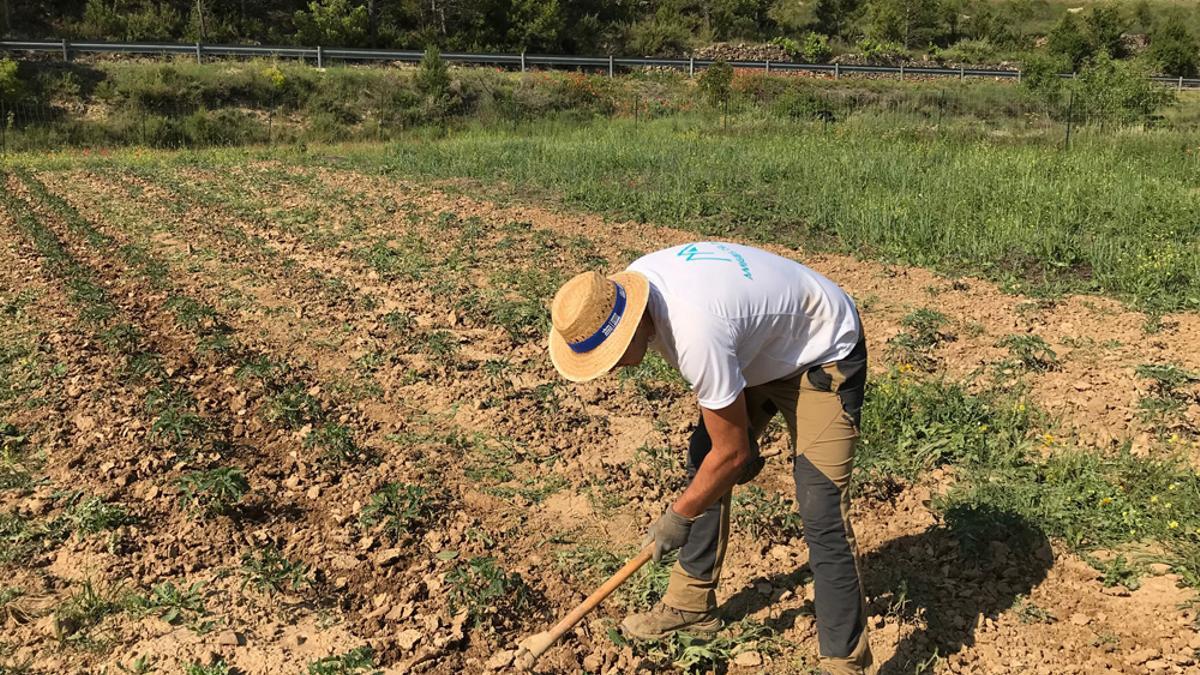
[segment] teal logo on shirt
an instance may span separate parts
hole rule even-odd
[[[738,265],[744,278],[754,280],[748,264],[742,255],[728,246],[719,243],[711,245],[718,251],[706,250],[701,248],[696,244],[689,244],[682,247],[677,253],[677,257],[685,258],[687,262],[706,261],[734,263]]]

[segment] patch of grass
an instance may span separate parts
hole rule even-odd
[[[1002,392],[986,391],[972,393],[962,384],[940,379],[915,378],[893,371],[870,382],[863,410],[862,435],[856,457],[856,481],[862,483],[881,476],[895,476],[915,481],[931,469],[944,464],[992,466],[1008,465],[1019,461],[1035,430],[1039,413],[1019,398]]]
[[[439,500],[424,486],[399,482],[387,484],[371,495],[360,515],[359,522],[363,527],[378,527],[396,541],[414,538],[433,524],[436,515],[439,511]]]
[[[686,486],[687,480],[686,467],[684,463],[684,454],[680,451],[667,446],[660,446],[642,445],[634,452],[630,462],[630,473],[639,472],[644,473],[650,477],[653,483],[662,486],[663,490],[668,492],[681,490]]]
[[[435,330],[426,334],[422,350],[432,358],[436,363],[447,364],[452,363],[459,349],[458,337],[453,333],[446,330]]]
[[[519,574],[506,572],[493,556],[480,556],[461,562],[446,574],[446,583],[449,590],[448,599],[452,614],[466,609],[471,626],[477,627],[497,628],[520,616],[531,604],[532,597],[528,586]]]
[[[249,491],[250,487],[243,471],[235,467],[220,467],[207,470],[194,471],[180,477],[177,482],[180,492],[180,501],[190,510],[204,517],[233,514],[242,499]]]
[[[686,391],[688,387],[686,380],[657,353],[648,351],[640,365],[621,368],[618,372],[618,379],[623,386],[627,383],[633,386],[648,401],[665,400]]]
[[[123,606],[119,599],[120,589],[116,587],[110,588],[107,592],[98,590],[90,580],[84,582],[79,591],[57,608],[54,612],[56,631],[59,640],[66,643],[87,644],[91,642],[90,630],[96,627],[105,617],[122,611]]]
[[[1060,369],[1060,364],[1057,354],[1040,336],[1029,334],[1013,334],[1003,338],[997,343],[997,347],[1003,347],[1009,350],[1012,364],[1021,369],[1033,372],[1042,373]]]
[[[1195,435],[1196,429],[1187,428],[1183,414],[1192,403],[1200,401],[1200,397],[1193,385],[1200,381],[1200,375],[1171,364],[1144,364],[1136,367],[1135,372],[1138,376],[1152,381],[1150,394],[1139,400],[1139,415],[1143,421],[1154,424],[1159,435],[1163,436],[1173,429],[1180,429]]]
[[[309,663],[307,670],[308,675],[349,675],[360,673],[372,672],[375,668],[373,649],[368,646],[363,646],[351,650],[344,654],[326,657]]]
[[[309,575],[310,571],[309,567],[301,562],[288,560],[278,548],[272,544],[244,553],[241,560],[241,571],[243,575],[243,588],[249,584],[261,592],[276,593],[286,590],[297,591],[310,585]]]
[[[734,525],[748,534],[756,540],[782,544],[803,535],[803,528],[800,516],[793,501],[773,492],[769,495],[758,485],[748,485],[734,493],[731,514]]]
[[[550,119],[515,128],[476,127],[431,141],[425,137],[363,154],[361,162],[398,174],[477,179],[483,182],[552,191],[569,205],[627,219],[673,227],[683,225],[704,236],[722,235],[813,249],[832,249],[913,265],[933,267],[950,275],[981,275],[1017,288],[1112,293],[1164,310],[1200,306],[1200,281],[1191,244],[1198,235],[1193,158],[1177,150],[1187,141],[1173,133],[1158,138],[1102,133],[1079,140],[1070,153],[1059,152],[1061,133],[989,133],[974,121],[938,126],[937,132],[906,114],[857,112],[838,124],[838,133],[811,133],[816,122],[791,122],[750,113],[733,121],[737,133],[710,134],[713,122],[698,113],[638,123],[635,134],[632,120],[600,120],[572,126]],[[1146,213],[1160,214],[1147,224]]]

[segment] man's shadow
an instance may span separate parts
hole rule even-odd
[[[1050,542],[1039,528],[1017,514],[986,506],[957,504],[943,514],[942,522],[922,532],[897,538],[864,555],[861,560],[867,596],[871,599],[868,621],[873,625],[874,617],[892,615],[907,623],[923,618],[926,628],[912,631],[899,641],[891,658],[880,665],[880,674],[912,673],[920,666],[974,644],[975,629],[986,618],[995,619],[1038,585],[1054,562]],[[726,601],[726,617],[735,621],[772,603],[751,585]],[[766,625],[780,633],[792,628],[798,615],[813,613],[812,601],[766,621]],[[791,589],[812,577],[806,567],[768,578],[775,587]],[[871,643],[877,653],[885,651],[879,637],[877,632]]]

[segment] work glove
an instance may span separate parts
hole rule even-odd
[[[652,524],[642,542],[643,547],[654,543],[653,560],[657,563],[661,562],[662,556],[683,546],[687,541],[694,518],[688,518],[678,514],[669,506],[662,516]]]

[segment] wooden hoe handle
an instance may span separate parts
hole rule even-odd
[[[653,557],[653,542],[631,559],[580,604],[547,631],[530,637],[525,642],[521,648],[528,653],[523,655],[527,668],[552,645],[623,583]]]

